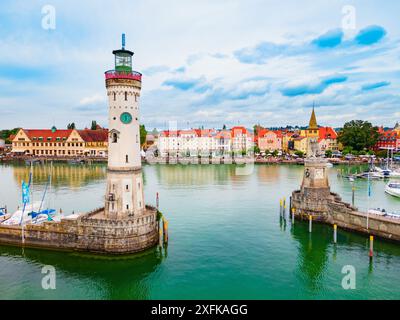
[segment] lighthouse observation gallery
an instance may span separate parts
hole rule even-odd
[[[159,244],[159,233],[158,210],[154,207],[145,205],[144,198],[142,173],[141,168],[139,122],[139,103],[142,75],[132,70],[132,62],[133,52],[125,49],[125,38],[123,34],[122,48],[113,52],[115,59],[115,69],[105,72],[105,78],[109,107],[109,133],[107,179],[107,186],[105,192],[104,205],[100,208],[87,213],[73,214],[62,218],[60,222],[48,221],[38,224],[14,225],[6,225],[0,224],[0,242],[20,246],[35,247],[64,250],[86,251],[107,254],[127,254],[142,251]]]

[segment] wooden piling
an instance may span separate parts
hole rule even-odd
[[[312,233],[312,215],[309,215],[309,233]]]
[[[333,235],[335,245],[337,242],[337,226],[335,223],[333,227],[334,227],[334,234]]]
[[[291,209],[292,217],[292,224],[294,224],[295,216],[295,208],[293,208]]]
[[[373,257],[373,248],[374,236],[371,235],[370,238],[370,245],[369,256],[371,260]]]
[[[168,242],[168,222],[167,220],[163,218],[163,235],[164,243],[167,244]]]

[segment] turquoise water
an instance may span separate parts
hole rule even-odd
[[[338,245],[332,245],[332,227],[314,224],[312,234],[308,234],[308,224],[296,221],[294,225],[279,218],[279,199],[285,196],[289,198],[291,191],[300,185],[303,167],[294,165],[256,165],[248,175],[238,175],[235,165],[191,165],[159,165],[143,167],[147,203],[155,204],[155,193],[160,193],[160,208],[169,220],[170,241],[167,250],[154,249],[137,256],[112,259],[81,254],[8,247],[0,246],[0,294],[2,299],[379,299],[400,299],[400,245],[376,240],[374,261],[370,263],[368,256],[368,239],[364,236],[338,230]],[[104,196],[106,171],[104,165],[90,166],[55,165],[54,183],[50,199],[51,207],[63,208],[64,212],[81,212],[100,206]],[[22,179],[27,179],[29,167],[15,165],[0,165],[0,205],[5,204],[13,211],[20,200],[20,184]],[[368,204],[366,181],[356,181],[356,207],[382,207],[400,212],[400,200],[384,194],[384,181],[372,181],[372,196]],[[330,182],[334,191],[339,192],[345,201],[351,201],[351,183],[337,176],[337,169],[359,171],[360,167],[335,167],[330,170]],[[42,277],[41,270],[44,265],[53,265],[56,270],[56,290],[43,290],[41,286]],[[353,265],[356,271],[356,290],[344,290],[341,285],[344,276],[341,272],[344,265]],[[39,199],[46,181],[48,167],[38,166],[34,170],[35,198]]]

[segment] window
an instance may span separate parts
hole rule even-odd
[[[113,92],[113,98],[115,102],[116,100],[116,94],[117,93]]]
[[[126,163],[130,162],[128,160],[128,155],[126,155]]]
[[[129,191],[129,185],[126,185],[126,191]]]
[[[129,205],[126,205],[126,209],[129,210]]]
[[[128,94],[129,93],[125,92],[125,101],[129,100],[128,99]]]
[[[117,143],[118,137],[117,133],[115,131],[112,135],[112,143]]]

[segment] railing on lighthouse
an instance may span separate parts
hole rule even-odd
[[[110,70],[105,72],[105,76],[106,80],[109,79],[130,79],[134,80],[141,81],[142,77],[142,74],[138,72],[135,71],[125,72],[113,70]]]

